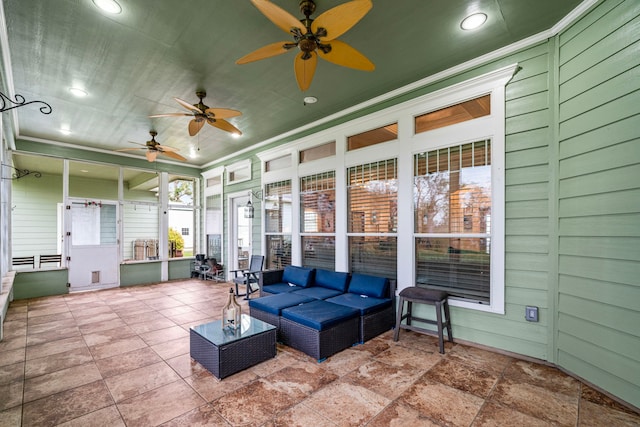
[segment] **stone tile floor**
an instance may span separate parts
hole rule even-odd
[[[275,358],[220,381],[189,357],[189,327],[217,319],[228,293],[228,285],[194,279],[159,284],[17,301],[10,304],[5,326],[5,339],[0,344],[0,426],[201,426],[406,426],[640,426],[640,416],[559,370],[460,344],[447,343],[446,355],[439,355],[435,338],[402,330],[399,342],[394,343],[390,332],[334,355],[322,363],[280,344]]]

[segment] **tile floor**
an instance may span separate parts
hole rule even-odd
[[[435,338],[402,330],[399,343],[394,343],[390,332],[361,345],[350,348],[319,363],[303,354],[279,344],[276,358],[219,381],[189,357],[189,327],[219,318],[229,285],[192,280],[12,302],[5,325],[6,339],[0,343],[0,426],[202,426],[404,426],[640,426],[640,414],[633,413],[559,370],[463,345],[447,343],[446,355],[439,355]]]

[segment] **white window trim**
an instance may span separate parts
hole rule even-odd
[[[252,167],[250,158],[245,160],[232,164],[226,167],[226,174],[227,184],[234,184],[251,180],[252,178]],[[247,176],[243,178],[231,180],[231,174],[238,171],[242,170],[244,169],[248,171]]]

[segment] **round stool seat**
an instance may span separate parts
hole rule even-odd
[[[412,287],[408,287],[402,290],[398,295],[408,300],[410,299],[416,301],[420,300],[429,301],[440,301],[444,300],[448,297],[448,293],[444,291],[432,290],[427,289],[419,287],[414,286]]]

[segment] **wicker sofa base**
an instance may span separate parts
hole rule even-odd
[[[362,316],[360,316],[359,337],[360,343],[363,343],[379,335],[392,329],[395,323],[395,308],[393,305],[382,310]]]
[[[310,356],[320,361],[346,348],[358,343],[359,337],[359,317],[354,317],[346,320],[328,329],[320,331],[295,322],[281,316],[280,321],[280,331],[283,344],[287,345],[301,351]]]
[[[250,307],[250,316],[263,321],[272,325],[276,327],[276,338],[278,342],[282,341],[280,330],[280,322],[281,316],[261,310],[254,307]]]

